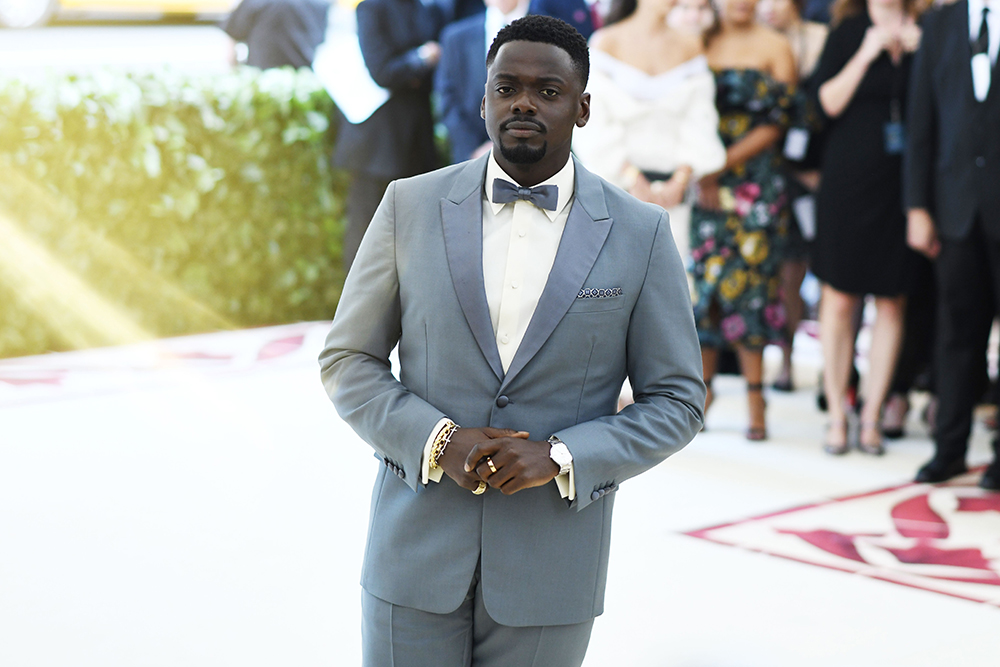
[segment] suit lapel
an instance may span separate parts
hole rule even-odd
[[[979,104],[975,97],[971,64],[972,50],[970,38],[969,12],[968,3],[963,1],[950,5],[953,12],[950,29],[946,33],[946,46],[942,53],[960,54],[957,61],[961,69],[960,78],[962,82],[963,95],[975,105]]]
[[[532,318],[504,379],[501,391],[509,384],[542,347],[575,300],[599,255],[612,225],[612,220],[608,215],[600,179],[587,171],[576,160],[575,167],[575,196],[551,271]]]
[[[486,298],[482,262],[482,204],[481,191],[487,160],[486,156],[468,163],[460,172],[448,196],[440,201],[446,254],[453,283],[459,302],[473,335],[483,354],[498,379],[503,379],[503,372]]]

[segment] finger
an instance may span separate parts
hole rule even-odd
[[[476,473],[482,481],[485,481],[488,485],[490,482],[490,478],[496,475],[489,467],[488,462],[484,461],[479,463],[475,469]],[[496,467],[499,474],[500,467]]]
[[[508,428],[501,429],[490,427],[485,427],[481,429],[486,436],[493,439],[505,437],[527,438],[529,434],[524,431],[516,431],[512,429],[506,429]]]
[[[516,478],[516,475],[512,466],[499,466],[498,464],[496,473],[491,475],[487,482],[492,488],[502,489],[505,485],[510,483],[512,479]],[[489,472],[488,467],[486,472]]]
[[[492,439],[478,443],[472,447],[466,459],[464,468],[467,473],[472,471],[483,457],[492,455],[499,451],[501,446],[498,439]]]

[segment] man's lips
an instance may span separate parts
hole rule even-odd
[[[509,134],[516,137],[527,137],[544,132],[544,128],[538,123],[530,121],[509,121],[504,123],[503,130]]]

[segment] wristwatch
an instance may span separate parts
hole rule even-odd
[[[551,445],[549,454],[551,459],[559,466],[559,475],[564,475],[570,472],[573,459],[572,455],[564,442],[554,435],[548,437],[548,441]]]

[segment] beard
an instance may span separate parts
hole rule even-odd
[[[547,142],[543,142],[542,146],[536,148],[520,143],[513,146],[507,146],[501,143],[499,145],[501,155],[511,164],[533,164],[538,162],[545,157],[547,150]]]

